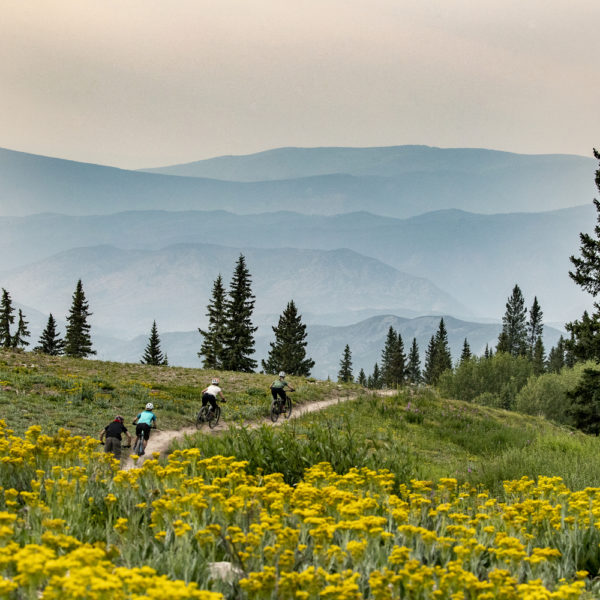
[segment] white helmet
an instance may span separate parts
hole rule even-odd
[[[213,378],[211,382],[212,385],[218,385],[219,383],[219,378]]]
[[[150,402],[146,404],[145,409],[151,411],[154,409],[154,406],[152,402]]]
[[[279,377],[285,377],[285,373],[284,371],[280,371],[279,373]]]

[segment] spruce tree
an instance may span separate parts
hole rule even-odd
[[[166,355],[164,355],[161,349],[161,344],[157,328],[156,321],[153,321],[148,343],[143,356],[140,362],[143,364],[159,366],[157,365],[167,365]]]
[[[472,355],[469,344],[468,343],[467,338],[465,338],[459,364],[462,364],[467,361],[472,357]]]
[[[381,389],[382,386],[381,373],[378,363],[376,362],[374,366],[373,372],[371,376],[369,376],[368,383],[368,387],[372,389]]]
[[[600,371],[593,369],[585,369],[581,378],[576,388],[572,391],[568,391],[566,395],[571,399],[571,404],[566,411],[573,419],[576,427],[586,433],[595,434],[597,437],[600,432]]]
[[[448,341],[447,332],[443,318],[441,318],[435,338],[436,350],[436,383],[440,375],[445,371],[452,368],[452,359]]]
[[[97,353],[92,348],[90,331],[91,327],[86,319],[93,314],[89,310],[89,304],[86,300],[81,281],[79,279],[72,299],[72,303],[69,314],[66,319],[67,323],[64,351],[67,356],[79,358],[83,358]]]
[[[409,382],[415,384],[421,383],[422,379],[419,351],[416,338],[413,338],[411,348],[409,353],[407,369],[406,375]]]
[[[565,365],[565,341],[562,334],[556,344],[550,351],[548,355],[547,364],[547,371],[553,373],[559,373]]]
[[[515,285],[511,295],[508,299],[506,305],[506,311],[502,320],[503,325],[501,333],[499,337],[497,349],[498,352],[505,352],[514,356],[522,356],[527,354],[527,330],[525,301],[522,293],[518,285]]]
[[[5,348],[10,348],[12,345],[12,335],[10,329],[11,326],[14,322],[14,309],[12,305],[12,301],[9,293],[6,289],[2,288],[2,298],[0,302],[0,345]]]
[[[225,303],[225,321],[224,352],[222,368],[226,370],[245,372],[251,372],[257,367],[257,362],[250,357],[254,352],[254,334],[258,328],[252,325],[251,319],[254,307],[255,298],[251,290],[251,277],[246,265],[245,257],[241,254],[236,264],[229,291],[229,295]]]
[[[534,375],[540,375],[545,372],[546,357],[545,356],[545,350],[542,338],[538,337],[536,341],[535,346],[533,352],[532,359],[533,369]]]
[[[347,344],[344,349],[343,355],[340,364],[340,369],[338,373],[338,382],[348,383],[353,381],[352,366],[351,353],[349,345]]]
[[[15,334],[12,339],[12,347],[15,348],[24,347],[29,345],[29,343],[26,339],[30,337],[30,332],[27,328],[28,323],[25,319],[21,309],[19,309],[18,314],[19,316],[17,330]]]
[[[226,332],[226,318],[225,311],[226,293],[220,273],[213,284],[212,297],[207,307],[208,327],[206,331],[199,328],[198,330],[203,337],[203,342],[197,356],[203,359],[203,367],[207,369],[221,369],[223,364]]]
[[[382,379],[386,386],[391,387],[396,387],[403,384],[405,376],[406,359],[403,342],[401,335],[396,333],[392,326],[390,326],[382,355]]]
[[[533,360],[534,354],[538,339],[541,339],[543,334],[543,313],[536,296],[529,312],[529,320],[527,326],[527,342],[528,356]]]
[[[34,351],[54,356],[62,354],[64,350],[64,340],[61,339],[57,333],[56,328],[56,322],[52,314],[50,312],[46,327],[42,333],[37,346]]]
[[[301,318],[293,300],[290,300],[280,318],[277,326],[272,328],[275,335],[275,341],[270,343],[271,348],[266,361],[262,359],[262,367],[266,373],[276,373],[283,371],[288,374],[302,376],[308,376],[315,363],[312,359],[306,357],[306,325],[302,323]]]
[[[489,346],[487,343],[485,348],[484,355],[484,359],[487,359],[491,358],[489,347]]]
[[[423,378],[425,382],[430,385],[434,385],[436,381],[436,343],[435,338],[433,335],[430,340],[426,351],[424,371],[423,372]]]
[[[358,379],[357,381],[360,386],[365,387],[367,386],[367,379],[363,368],[361,368],[359,374]]]

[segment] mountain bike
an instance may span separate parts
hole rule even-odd
[[[140,431],[135,440],[132,451],[135,455],[141,456],[145,454],[144,447],[144,436],[143,431]],[[151,427],[151,430],[158,431],[158,428],[154,427]]]
[[[290,417],[292,412],[292,403],[290,397],[286,392],[286,397],[284,401],[279,397],[272,400],[270,410],[270,417],[273,423],[278,420],[280,414],[284,415],[287,420]]]
[[[212,430],[218,423],[220,418],[221,412],[221,408],[217,405],[216,409],[213,409],[210,404],[205,404],[207,405],[202,406],[196,417],[195,422],[196,429],[200,429],[203,423],[207,422],[209,426]]]

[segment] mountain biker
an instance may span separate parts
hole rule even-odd
[[[219,386],[219,378],[213,378],[210,385],[205,388],[202,392],[202,405],[203,407],[210,403],[212,410],[216,412],[218,406],[216,400],[218,395],[222,402],[227,402],[226,401],[222,393],[222,389]]]
[[[156,415],[152,412],[154,409],[154,404],[150,402],[145,405],[145,410],[137,415],[133,422],[136,427],[136,436],[143,434],[144,439],[143,444],[143,450],[142,454],[145,454],[145,450],[150,436],[150,432],[151,428],[157,429],[157,422]]]
[[[100,434],[100,442],[105,443],[104,450],[106,452],[112,452],[117,460],[121,458],[121,447],[122,435],[124,432],[127,437],[129,446],[131,445],[132,438],[124,424],[124,420],[122,416],[118,415],[110,424],[106,426]]]
[[[271,393],[274,401],[277,401],[279,395],[281,399],[281,403],[285,403],[287,398],[286,393],[284,388],[288,387],[291,392],[295,391],[285,380],[285,372],[281,371],[279,373],[279,378],[272,383],[270,387]]]

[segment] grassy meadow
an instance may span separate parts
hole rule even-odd
[[[0,365],[0,599],[108,600],[112,598],[202,600],[395,600],[586,599],[600,596],[600,468],[597,464],[598,440],[539,418],[440,397],[434,389],[422,388],[384,397],[363,393],[348,401],[358,388],[340,388],[334,383],[293,380],[296,401],[307,402],[336,396],[344,401],[276,427],[241,425],[215,436],[206,431],[180,439],[167,459],[155,455],[137,468],[124,470],[86,434],[95,432],[118,411],[132,416],[149,400],[155,401],[163,429],[188,425],[199,400],[198,392],[214,374],[207,371],[50,358],[26,353],[1,352]],[[228,401],[224,413],[233,420],[259,418],[267,415],[269,376],[220,373]]]

